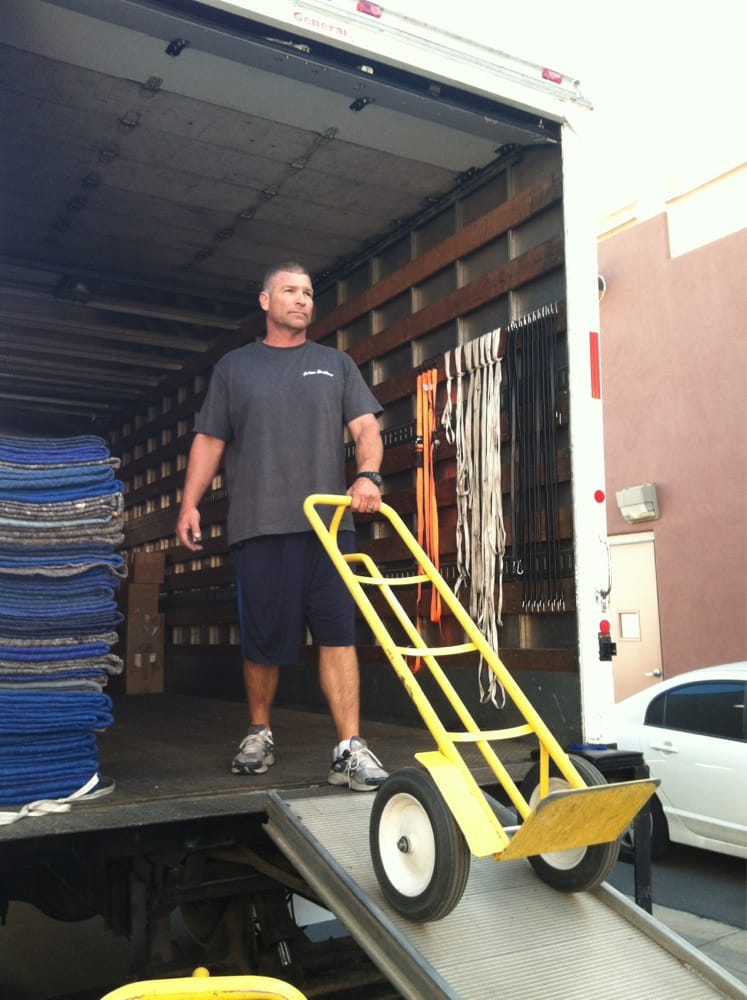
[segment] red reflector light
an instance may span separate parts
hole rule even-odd
[[[599,624],[599,629],[600,633],[606,635],[610,634],[611,628],[610,622],[606,619],[602,619]]]
[[[361,13],[367,14],[376,18],[380,18],[382,14],[382,8],[377,4],[370,2],[367,0],[360,0],[357,4],[356,10]]]
[[[563,80],[562,73],[546,68],[542,70],[542,77],[543,79],[556,84],[561,84]]]
[[[605,494],[603,490],[599,489],[594,492],[594,498],[597,503],[602,503],[605,499]]]

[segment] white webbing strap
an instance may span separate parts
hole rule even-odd
[[[446,354],[447,402],[441,419],[447,440],[455,445],[457,474],[456,483],[457,527],[457,579],[454,589],[456,594],[466,582],[470,587],[469,612],[491,646],[498,651],[498,629],[501,623],[503,557],[505,550],[501,477],[500,393],[501,381],[500,328]],[[486,688],[483,678],[484,666],[482,660],[477,674],[481,703],[491,701],[498,709],[505,704],[505,693],[491,670]],[[452,406],[452,360],[456,376],[456,403]],[[498,602],[495,597],[496,582],[498,587]],[[465,375],[468,383],[465,396]],[[500,704],[496,695],[500,689]]]
[[[80,788],[67,797],[56,799],[47,799],[37,800],[26,804],[16,811],[0,811],[0,825],[8,825],[26,817],[38,817],[54,813],[60,813],[69,811],[74,803],[81,800],[85,797],[86,801],[109,794],[114,790],[115,785],[113,781],[99,788],[95,787],[101,782],[98,773],[94,773],[92,777]]]

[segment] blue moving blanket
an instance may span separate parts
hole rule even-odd
[[[109,451],[104,439],[94,435],[82,435],[60,438],[29,438],[0,435],[0,461],[21,464],[68,464],[78,462],[88,462],[106,460],[109,456]]]

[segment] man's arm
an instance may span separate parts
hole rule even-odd
[[[185,478],[184,492],[176,527],[176,534],[182,544],[192,551],[200,551],[203,547],[196,543],[201,540],[199,503],[219,468],[225,447],[225,443],[222,439],[197,432],[191,448]]]
[[[369,412],[349,422],[348,426],[355,445],[356,467],[358,472],[368,471],[379,472],[383,456],[383,446],[378,419]],[[379,509],[381,502],[381,495],[378,487],[369,479],[362,477],[354,480],[347,492],[352,499],[351,508],[354,512],[373,513]]]

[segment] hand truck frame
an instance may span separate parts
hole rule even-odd
[[[386,578],[367,553],[342,554],[337,543],[338,527],[351,498],[314,493],[304,502],[304,512],[435,741],[438,749],[414,754],[425,771],[412,767],[396,770],[378,790],[371,814],[370,843],[373,865],[384,895],[401,914],[415,921],[441,919],[459,902],[467,882],[471,855],[502,861],[527,858],[543,880],[559,890],[577,892],[596,887],[607,877],[618,857],[620,836],[654,792],[659,781],[646,779],[609,784],[595,767],[581,757],[568,756],[397,513],[385,502],[380,509],[419,566],[416,575]],[[519,725],[482,731],[439,662],[439,658],[476,651],[497,679],[524,721]],[[466,642],[434,648],[427,646],[396,595],[395,588],[425,583],[432,585],[465,634]],[[539,744],[538,763],[520,789],[493,748],[493,743],[534,734]],[[516,812],[519,823],[503,826],[500,810],[481,789],[464,758],[463,747],[476,747]],[[447,730],[406,659],[419,657],[453,709],[463,730]],[[411,644],[397,646],[369,595],[371,588],[381,596]],[[328,526],[317,508],[334,507]]]

